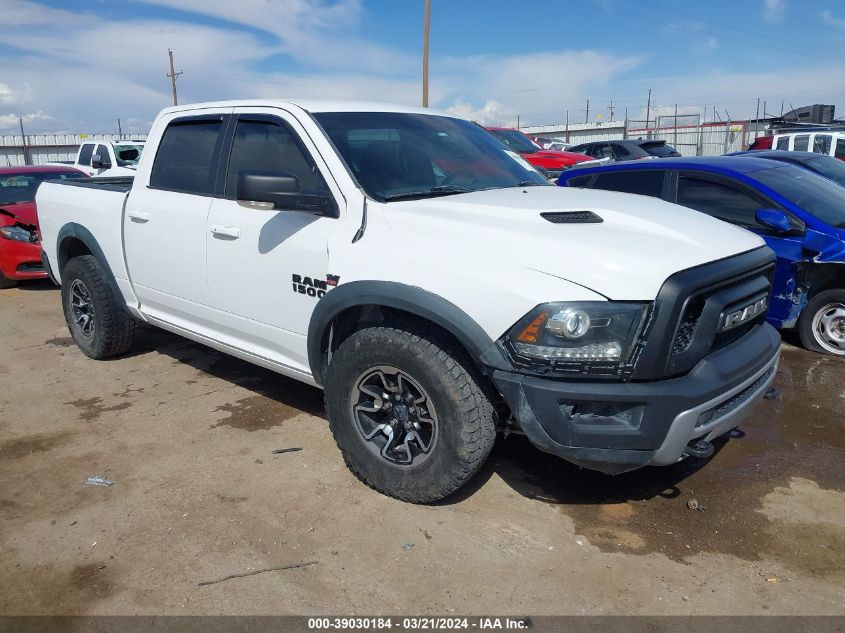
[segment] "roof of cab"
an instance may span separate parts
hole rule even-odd
[[[311,113],[344,112],[387,112],[455,116],[432,109],[389,103],[343,100],[289,99],[252,99],[250,100],[224,101],[196,103],[175,106],[164,109],[161,113],[185,112],[207,108],[248,107],[286,107],[295,106]]]

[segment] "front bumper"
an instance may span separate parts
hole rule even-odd
[[[711,440],[730,431],[749,415],[774,379],[780,357],[780,336],[769,324],[762,324],[735,343],[706,356],[685,376],[653,382],[575,382],[549,379],[496,370],[492,378],[526,436],[539,449],[559,456],[577,465],[609,474],[617,474],[648,465],[668,465],[683,458],[688,444],[695,439]]]
[[[34,243],[13,241],[0,238],[0,273],[7,278],[17,280],[38,279],[48,277],[43,267],[40,255],[40,246]]]

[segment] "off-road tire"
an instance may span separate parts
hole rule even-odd
[[[70,334],[81,351],[87,356],[93,359],[103,359],[127,352],[132,347],[135,331],[135,321],[118,300],[101,266],[94,256],[86,255],[73,258],[67,264],[62,274],[61,296],[64,313]],[[93,331],[90,336],[85,336],[72,316],[71,299],[71,288],[75,280],[79,280],[88,291],[93,307]]]
[[[0,289],[7,289],[12,288],[18,285],[18,281],[16,280],[10,279],[4,275],[0,271]]]
[[[812,298],[805,307],[799,318],[798,331],[802,345],[808,350],[838,356],[845,356],[845,351],[838,353],[826,348],[820,343],[814,330],[813,323],[815,315],[826,306],[833,304],[840,304],[845,305],[845,289],[834,289],[821,292]]]
[[[358,331],[345,340],[333,354],[324,381],[326,410],[331,430],[348,467],[361,481],[383,494],[412,503],[432,503],[451,495],[469,480],[483,465],[493,446],[496,434],[495,410],[484,390],[477,370],[463,351],[444,337],[424,332],[422,327],[413,324],[368,328]],[[375,455],[369,450],[353,416],[351,399],[357,378],[372,368],[386,365],[395,367],[413,377],[427,392],[437,412],[438,436],[427,459],[420,464],[401,467]]]

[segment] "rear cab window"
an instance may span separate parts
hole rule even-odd
[[[808,151],[809,145],[809,133],[804,135],[795,135],[793,143],[793,151]]]
[[[845,138],[838,138],[836,142],[834,157],[841,160],[845,160]]]
[[[785,151],[788,150],[789,142],[789,136],[782,136],[777,138],[776,145],[776,149]]]
[[[169,123],[160,141],[151,174],[149,186],[153,188],[202,195],[213,195],[223,130],[223,115],[210,115],[177,119]]]
[[[814,153],[829,154],[830,152],[832,137],[830,134],[816,134],[814,137],[812,150]]]

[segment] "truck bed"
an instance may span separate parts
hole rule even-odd
[[[84,232],[87,240],[94,243],[109,264],[118,284],[127,279],[127,272],[124,264],[122,230],[124,206],[133,181],[132,177],[119,178],[103,178],[55,180],[42,182],[36,194],[36,202],[43,248],[49,259],[50,266],[56,277],[60,280],[59,247],[62,240]]]
[[[78,187],[91,188],[101,190],[114,191],[122,193],[127,193],[130,189],[134,180],[133,176],[126,176],[122,177],[98,177],[78,179],[68,179],[54,180],[46,181],[52,183]]]

